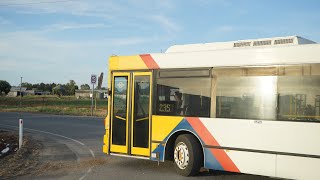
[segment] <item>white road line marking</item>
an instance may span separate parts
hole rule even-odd
[[[80,144],[84,146],[85,144],[79,141],[65,136],[49,132],[45,131],[38,130],[29,128],[23,128],[31,131],[41,132],[42,133],[49,134],[55,136],[61,137],[67,139],[68,139],[75,142]],[[16,128],[17,128],[17,127],[9,125],[3,125],[6,126]]]
[[[48,134],[60,137],[67,139],[68,139],[75,142],[80,144],[84,146],[85,144],[79,141],[65,136],[49,132],[39,130],[27,128],[23,128],[25,129],[33,131],[35,131]]]
[[[90,149],[89,150],[93,158],[95,158],[95,156],[94,152]]]
[[[89,173],[92,171],[92,167],[88,169],[87,172],[78,180],[83,180],[87,175]]]

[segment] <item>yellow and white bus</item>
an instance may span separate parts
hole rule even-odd
[[[112,155],[140,158],[161,162],[171,159],[178,173],[185,176],[196,175],[201,167],[211,169],[293,179],[320,179],[320,101],[320,45],[312,41],[296,36],[247,40],[229,42],[181,45],[175,45],[171,47],[164,53],[145,54],[130,56],[112,56],[109,60],[109,78],[110,96],[108,106],[108,115],[105,121],[105,130],[103,152]]]

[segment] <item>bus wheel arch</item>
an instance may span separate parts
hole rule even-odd
[[[205,156],[204,152],[204,148],[202,143],[198,136],[192,132],[187,130],[179,130],[181,131],[177,131],[170,135],[170,136],[166,143],[165,150],[165,160],[173,161],[174,163],[174,156],[175,144],[178,137],[182,135],[186,135],[192,138],[193,137],[196,141],[198,144],[198,146],[200,149],[201,160],[201,167],[205,166],[204,165],[204,156]]]

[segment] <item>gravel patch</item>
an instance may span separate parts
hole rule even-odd
[[[40,142],[36,141],[28,136],[24,136],[24,141],[21,149],[18,149],[18,135],[12,132],[0,130],[0,151],[5,153],[1,153],[0,160],[0,175],[1,179],[9,179],[33,173],[36,169],[39,164],[39,156],[40,150],[42,146]]]

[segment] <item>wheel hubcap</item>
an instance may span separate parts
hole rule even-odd
[[[189,162],[189,153],[188,148],[185,143],[181,142],[179,143],[178,143],[174,151],[174,158],[175,162],[180,169],[184,169],[188,166]]]

